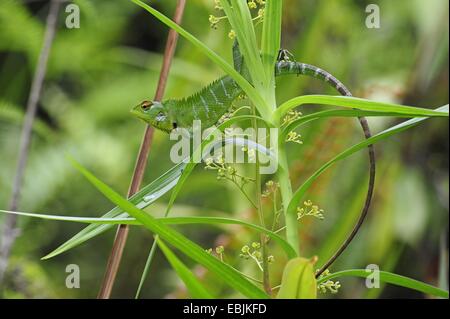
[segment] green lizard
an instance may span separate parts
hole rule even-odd
[[[202,126],[206,128],[215,125],[219,120],[231,107],[233,101],[244,92],[230,76],[224,76],[213,82],[198,92],[186,98],[180,99],[170,99],[162,102],[154,101],[144,101],[134,107],[131,111],[134,115],[156,128],[168,133],[177,128],[191,129],[194,120],[201,120]],[[339,80],[329,73],[313,65],[290,61],[286,50],[281,49],[274,70],[276,76],[293,74],[302,75],[318,78],[331,86],[344,96],[352,96],[349,90]],[[317,277],[334,262],[350,243],[360,228],[368,212],[373,193],[375,177],[375,157],[373,145],[368,146],[370,166],[369,179],[369,186],[364,206],[359,218],[351,233],[337,251],[316,273]],[[234,66],[248,81],[250,77],[236,40],[233,49]],[[366,138],[371,138],[371,133],[367,120],[360,116],[359,121]]]

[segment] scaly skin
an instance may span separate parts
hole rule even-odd
[[[183,128],[191,130],[194,120],[201,120],[202,128],[207,128],[216,124],[219,120],[230,108],[234,100],[244,92],[230,76],[225,76],[208,85],[200,91],[189,97],[177,100],[171,99],[163,102],[145,101],[134,107],[131,111],[134,115],[156,128],[169,133],[176,128]],[[318,78],[335,89],[343,96],[353,96],[350,92],[341,82],[328,72],[312,65],[290,61],[285,50],[280,50],[279,60],[275,65],[275,76],[294,74]],[[374,148],[371,144],[368,148],[370,166],[369,173],[369,185],[364,206],[359,218],[352,231],[336,252],[316,273],[316,277],[320,276],[343,252],[353,239],[359,230],[368,212],[373,194],[375,179],[375,157]],[[249,81],[249,75],[238,48],[237,41],[233,48],[234,67]],[[372,136],[366,118],[360,116],[359,121],[367,140]]]

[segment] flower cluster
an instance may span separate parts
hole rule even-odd
[[[335,281],[329,280],[328,280],[323,283],[319,284],[317,287],[319,291],[319,292],[324,293],[330,292],[330,293],[334,294],[338,293],[338,291],[341,286],[339,281],[333,282]],[[318,278],[319,280],[329,275],[331,275],[330,274],[329,270],[325,270]]]
[[[303,207],[298,207],[297,210],[297,220],[299,220],[303,218],[303,217],[310,216],[323,220],[324,218],[324,210],[319,208],[318,206],[313,204],[312,201],[308,200],[303,203]]]
[[[258,242],[253,242],[250,246],[246,245],[241,248],[241,252],[238,256],[245,259],[250,259],[254,260],[260,270],[263,271],[262,264],[262,254],[260,250],[262,245]],[[274,256],[271,255],[267,257],[267,262],[272,264],[275,260]]]
[[[265,4],[265,0],[247,0],[247,4],[250,10],[258,10],[256,16],[252,19],[255,24],[262,23],[264,16]],[[220,21],[227,18],[226,16],[222,16],[218,17],[214,15],[210,15],[209,20],[211,28],[216,29]],[[214,0],[214,9],[221,11],[223,11],[223,8],[219,0]],[[230,30],[228,34],[230,39],[234,39],[236,36],[235,30]]]
[[[223,10],[223,9],[221,5],[220,0],[214,0],[214,6],[215,4],[214,8],[217,10]]]
[[[215,253],[220,260],[223,261],[224,253],[225,251],[224,246],[220,245],[221,246],[217,246],[214,250]],[[206,252],[210,254],[214,253],[212,248],[208,248],[210,249],[206,249]]]
[[[213,170],[217,171],[217,180],[229,180],[233,182],[240,187],[250,182],[253,182],[254,180],[248,177],[243,176],[239,174],[234,166],[228,165],[225,161],[223,156],[219,156],[215,159],[209,158],[205,160],[205,165],[206,163],[205,169]]]
[[[226,17],[226,16],[217,17],[213,15],[209,15],[209,17],[210,27],[214,29],[217,29],[217,26],[220,21],[227,18]]]
[[[287,135],[286,140],[286,142],[291,142],[296,143],[302,145],[303,143],[303,141],[301,139],[301,135],[294,131],[290,131]]]
[[[303,114],[301,112],[294,110],[292,110],[288,112],[283,119],[282,126],[287,125],[300,118]]]
[[[265,183],[266,188],[264,190],[262,194],[262,197],[266,197],[266,198],[271,196],[272,194],[276,193],[280,186],[279,183],[277,183],[271,180],[269,180],[269,181]]]

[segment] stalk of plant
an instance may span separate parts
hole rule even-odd
[[[261,200],[262,199],[261,186],[262,182],[261,181],[259,154],[257,151],[255,154],[255,183],[256,207],[260,221],[261,227],[267,229],[266,223]],[[262,251],[262,259],[263,281],[263,286],[267,294],[270,296],[272,295],[272,288],[270,282],[269,269],[267,245],[267,238],[265,234],[261,232],[260,237],[260,243]],[[252,126],[255,133],[255,140],[259,141],[257,120],[254,117],[252,120]],[[254,116],[256,116],[256,111],[255,107],[252,107],[252,111]]]
[[[119,225],[107,265],[104,277],[98,296],[99,299],[106,299],[110,297],[120,263],[127,238],[129,229],[128,225]],[[147,124],[138,155],[132,179],[128,193],[128,197],[132,197],[140,188],[146,167],[151,145],[153,138],[153,127]],[[163,59],[163,63],[155,95],[155,100],[161,100],[163,96],[171,64],[177,43],[178,35],[172,28],[168,35],[165,51]],[[175,11],[174,18],[175,23],[180,24],[183,16],[186,0],[178,0]]]
[[[35,118],[47,69],[47,64],[56,31],[58,17],[61,1],[59,0],[51,0],[49,8],[49,12],[46,21],[46,28],[42,48],[40,52],[36,70],[34,76],[26,108],[26,114],[22,129],[19,150],[18,163],[13,183],[11,198],[9,206],[9,210],[15,211],[18,208],[24,176],[31,140],[33,125]],[[8,262],[10,251],[14,243],[19,231],[16,227],[17,223],[17,216],[9,215],[5,219],[0,240],[0,286],[1,288]]]

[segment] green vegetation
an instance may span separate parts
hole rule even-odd
[[[55,39],[32,141],[19,212],[0,210],[0,216],[20,216],[21,236],[17,238],[2,288],[3,297],[94,297],[101,283],[116,224],[133,226],[112,294],[118,297],[145,297],[213,298],[243,297],[254,298],[377,297],[430,296],[448,298],[448,287],[438,286],[437,273],[445,273],[447,247],[439,247],[439,238],[448,232],[448,146],[448,27],[441,33],[441,24],[448,20],[448,2],[436,0],[428,2],[428,16],[418,16],[424,4],[381,1],[383,27],[375,31],[364,26],[365,8],[356,1],[327,1],[327,5],[302,1],[249,1],[229,0],[188,2],[182,27],[169,20],[176,3],[131,1],[117,3],[78,1],[82,15],[80,30],[60,28]],[[212,158],[200,165],[192,161],[175,165],[168,159],[172,142],[164,132],[156,132],[142,189],[128,200],[124,199],[144,126],[129,114],[130,107],[151,96],[156,85],[164,40],[164,24],[181,34],[165,96],[177,98],[189,95],[224,73],[235,79],[248,98],[236,101],[236,114],[216,127],[223,132],[234,125],[255,128],[259,125],[280,129],[279,137],[268,136],[278,155],[278,169],[275,175],[260,175],[259,164],[224,164],[222,158]],[[0,142],[2,149],[0,208],[7,208],[17,155],[17,143],[32,72],[42,39],[44,8],[10,0],[0,3],[0,41],[1,59],[0,92]],[[274,66],[280,46],[290,49],[298,61],[315,64],[334,73],[360,98],[326,95],[328,87],[310,77],[275,79]],[[367,165],[361,153],[371,144],[376,145],[378,168],[375,195],[368,219],[344,253],[316,280],[315,272],[337,251],[356,223],[367,189]],[[369,264],[379,265],[381,289],[367,289],[361,280],[332,281],[339,277],[369,277],[364,268]],[[232,37],[237,39],[248,70],[250,82],[233,68],[230,57]],[[67,289],[64,284],[66,264],[79,264],[81,271],[81,289]],[[375,134],[364,140],[351,119],[367,116]],[[238,137],[233,143],[256,160],[269,152],[262,144],[250,150]],[[208,141],[204,141],[192,156],[200,155]],[[78,223],[89,223],[81,231]]]

